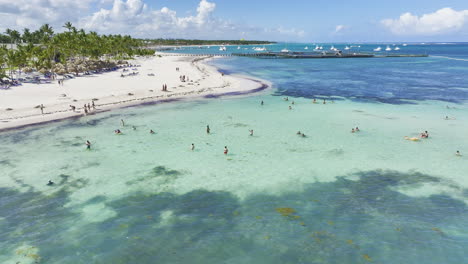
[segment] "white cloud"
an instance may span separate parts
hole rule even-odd
[[[0,28],[3,29],[8,27],[17,28],[29,27],[36,28],[43,23],[56,24],[60,23],[62,24],[76,17],[77,13],[89,11],[90,4],[95,0],[66,1],[68,0],[17,0],[13,1],[7,0],[0,0]]]
[[[177,12],[166,7],[156,10],[152,10],[141,0],[114,0],[113,6],[109,9],[102,9],[87,17],[80,19],[80,25],[86,29],[106,33],[130,33],[134,36],[141,37],[160,37],[183,38],[217,38],[222,39],[229,38],[233,39],[240,38],[254,39],[265,38],[271,38],[271,35],[298,38],[305,36],[305,32],[299,29],[273,28],[261,28],[237,24],[221,19],[217,18],[213,15],[216,8],[216,4],[207,0],[201,0],[196,9],[196,14],[192,15],[179,16]]]
[[[26,27],[34,29],[45,23],[49,23],[58,31],[63,30],[62,25],[69,20],[77,27],[95,31],[106,34],[131,34],[132,36],[153,38],[157,37],[215,39],[235,39],[239,38],[254,39],[297,39],[305,36],[305,32],[300,29],[279,27],[275,28],[263,28],[235,23],[215,16],[216,4],[210,0],[201,0],[194,11],[181,15],[167,7],[156,9],[147,4],[147,0],[20,0],[0,0],[0,30],[4,31],[7,27],[19,29]]]
[[[344,30],[346,27],[345,25],[337,25],[335,28],[335,32],[333,33],[338,33]]]
[[[385,19],[381,21],[382,25],[389,29],[393,33],[397,35],[424,35],[428,36],[437,35],[455,32],[462,30],[468,20],[468,10],[463,10],[457,11],[451,8],[442,8],[433,13],[425,14],[419,17],[408,12],[403,14],[397,19]]]

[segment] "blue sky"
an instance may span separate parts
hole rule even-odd
[[[59,29],[66,21],[70,21],[79,27],[104,33],[118,33],[129,34],[139,37],[170,37],[216,39],[262,39],[284,41],[313,42],[326,41],[353,42],[357,41],[368,42],[411,41],[468,41],[468,0],[393,0],[389,1],[361,0],[334,1],[326,0],[293,0],[282,2],[262,0],[95,0],[70,1],[66,0],[18,0],[14,1],[0,0],[0,31],[9,28],[34,28],[43,23],[48,23]]]

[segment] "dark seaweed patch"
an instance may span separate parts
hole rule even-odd
[[[169,169],[164,166],[157,166],[152,169],[150,173],[149,173],[145,176],[129,181],[126,182],[126,184],[131,185],[152,180],[157,179],[159,184],[166,184],[175,180],[181,175],[183,174],[182,172],[175,170],[171,170]]]
[[[44,263],[60,263],[73,256],[72,263],[224,263],[227,259],[231,263],[392,263],[463,263],[468,257],[466,250],[468,243],[463,232],[468,216],[467,206],[463,202],[444,195],[434,195],[427,197],[413,197],[394,191],[392,187],[423,184],[444,184],[439,178],[414,172],[406,173],[376,170],[358,173],[337,178],[335,182],[318,182],[306,184],[299,190],[274,195],[260,192],[241,199],[227,192],[198,190],[183,194],[165,192],[150,194],[137,192],[113,201],[108,201],[102,196],[95,197],[83,204],[104,203],[117,214],[101,222],[86,224],[78,234],[71,226],[80,218],[73,208],[62,207],[69,201],[70,190],[64,188],[51,195],[45,195],[33,191],[24,193],[8,188],[0,188],[0,216],[2,220],[2,239],[0,243],[0,254],[7,255],[25,241],[38,247],[40,256]],[[150,174],[172,176],[182,173],[159,165],[153,169]],[[64,177],[69,183],[72,177]]]

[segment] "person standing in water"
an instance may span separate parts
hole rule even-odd
[[[253,136],[254,131],[252,130],[254,129],[251,129],[249,130],[250,136]]]
[[[227,155],[228,153],[228,149],[226,145],[224,148],[224,154]]]
[[[207,134],[210,134],[210,128],[208,124],[206,130]]]
[[[462,156],[460,152],[460,151],[457,150],[456,152],[456,156],[460,156],[458,157]]]
[[[262,99],[261,103],[262,107],[264,105],[264,101]]]
[[[193,142],[191,145],[191,150],[194,151],[195,147]]]
[[[91,143],[88,139],[85,144],[86,144],[86,149],[89,150],[91,149]]]
[[[124,128],[125,124],[124,121],[125,120],[121,119],[121,124]]]

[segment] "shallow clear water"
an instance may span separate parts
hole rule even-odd
[[[466,206],[468,201],[468,156],[454,156],[456,149],[468,154],[468,112],[464,82],[452,79],[468,69],[464,62],[437,58],[373,60],[300,60],[266,60],[236,58],[213,62],[227,72],[247,73],[273,81],[273,89],[248,97],[208,99],[131,108],[35,127],[1,133],[0,172],[0,263],[32,263],[40,258],[41,263],[375,263],[463,263],[468,257],[468,211]],[[416,142],[404,140],[404,136],[414,137],[424,130],[429,130],[430,138]],[[327,104],[312,104],[312,98],[327,98]],[[90,152],[83,147],[85,139],[94,143]],[[361,127],[360,133],[350,133],[351,127]],[[120,128],[124,135],[113,135],[115,128]],[[45,186],[49,178],[55,182],[55,186]],[[306,134],[305,139],[296,135],[298,130]],[[224,146],[229,147],[229,155],[223,155]],[[126,121],[126,127],[120,127],[120,118]],[[403,86],[399,92],[395,92],[395,85]],[[210,125],[211,134],[205,132],[206,125]],[[190,143],[195,143],[195,151],[190,150]],[[249,136],[249,129],[254,129],[254,136]],[[384,72],[379,77],[377,68]],[[157,134],[148,134],[152,128]]]

